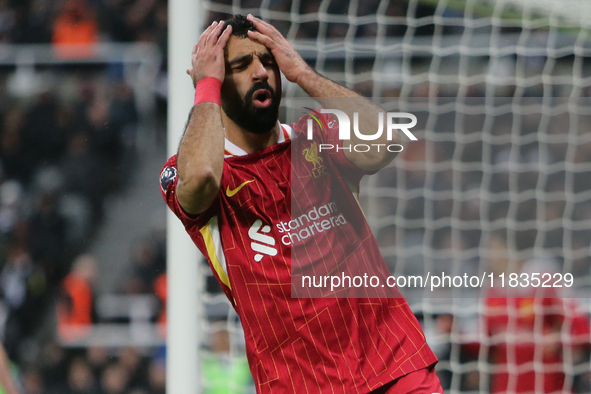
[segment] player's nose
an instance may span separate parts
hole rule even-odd
[[[264,81],[268,80],[269,76],[268,72],[266,68],[261,62],[259,59],[255,59],[252,66],[253,68],[253,73],[252,75],[254,80],[258,82],[259,81]]]

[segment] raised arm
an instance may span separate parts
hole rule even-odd
[[[357,112],[359,116],[360,131],[365,134],[375,134],[378,129],[379,116],[385,112],[382,108],[351,90],[328,79],[311,69],[287,40],[271,25],[248,14],[248,19],[252,21],[257,31],[248,31],[249,37],[258,41],[267,47],[273,54],[280,69],[289,81],[297,84],[312,97],[316,98],[323,107],[338,109],[349,115],[349,119],[353,122],[353,113]],[[361,153],[350,150],[343,150],[346,158],[359,168],[370,172],[379,170],[392,161],[397,153],[388,152],[385,148],[379,149],[373,146],[370,151]],[[372,144],[400,144],[400,136],[397,130],[393,131],[392,140],[387,141],[387,133],[383,132],[380,138],[372,141]],[[351,140],[343,142],[343,146],[367,142],[356,137],[355,133],[351,133]],[[354,98],[350,100],[343,100],[343,98]]]
[[[213,102],[203,102],[195,105],[192,110],[178,152],[177,160],[178,180],[176,190],[178,202],[185,211],[190,214],[198,214],[206,210],[211,204],[219,191],[224,159],[224,137],[220,106]],[[215,22],[202,33],[198,43],[194,46],[192,56],[192,67],[186,71],[191,76],[194,85],[198,88],[206,86],[207,89],[220,89],[225,75],[224,48],[231,34],[231,25],[224,30],[224,22]]]

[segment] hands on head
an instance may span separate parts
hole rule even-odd
[[[253,23],[256,31],[248,31],[248,37],[266,46],[272,53],[279,68],[290,82],[297,83],[298,78],[307,71],[311,71],[311,69],[289,42],[277,29],[270,24],[259,19],[250,14],[246,18]]]
[[[223,82],[225,75],[224,49],[232,33],[232,26],[226,26],[224,21],[212,23],[202,34],[198,42],[193,48],[190,68],[185,71],[191,77],[195,87],[199,80],[208,77],[213,77]],[[297,83],[300,76],[311,69],[287,40],[277,29],[270,24],[249,14],[246,18],[253,23],[255,30],[247,32],[249,38],[262,44],[272,53],[279,68],[290,82]]]
[[[202,34],[198,42],[193,48],[191,60],[191,68],[186,70],[187,74],[192,78],[194,86],[202,79],[208,77],[213,77],[223,82],[225,74],[224,48],[232,32],[232,27],[228,26],[224,29],[225,24],[222,20],[221,22],[213,22]]]

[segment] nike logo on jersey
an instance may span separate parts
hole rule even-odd
[[[251,248],[257,253],[255,256],[255,261],[260,262],[265,255],[273,256],[277,255],[277,249],[271,246],[275,246],[275,239],[272,237],[266,234],[270,233],[271,229],[270,225],[264,225],[260,219],[257,219],[254,223],[250,228],[248,232],[249,236],[253,242],[251,242]]]
[[[234,196],[237,193],[247,184],[252,182],[256,180],[254,179],[252,179],[244,182],[234,189],[230,189],[229,185],[227,186],[226,193],[227,196],[230,197]]]

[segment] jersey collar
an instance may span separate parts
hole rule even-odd
[[[237,156],[242,156],[247,155],[247,152],[230,141],[226,137],[225,142],[225,153],[224,151],[225,158]],[[281,143],[291,139],[293,131],[291,127],[284,124],[280,124],[281,128],[281,131],[279,135],[277,143]]]

